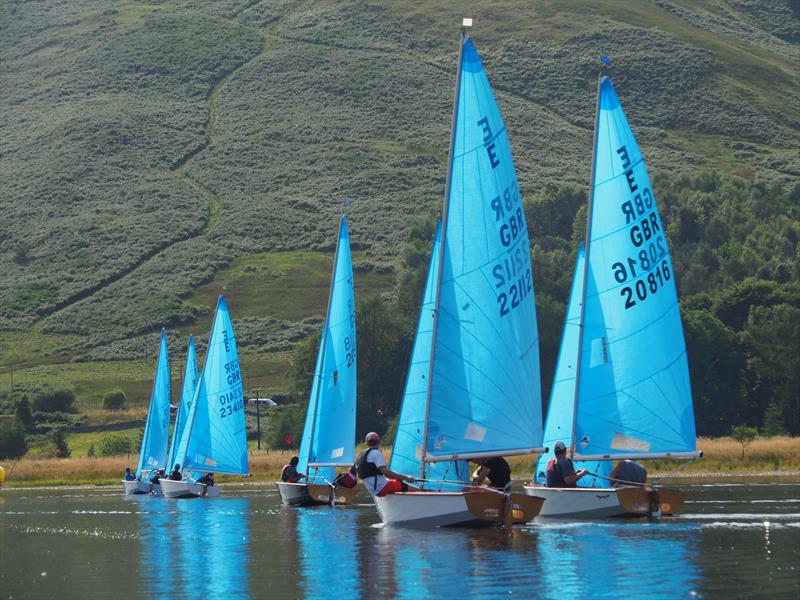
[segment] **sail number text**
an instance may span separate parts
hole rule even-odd
[[[355,363],[356,355],[355,335],[348,335],[344,337],[344,343],[345,355],[348,369]],[[355,331],[356,319],[352,296],[348,300],[349,322],[351,332]]]
[[[224,365],[224,370],[227,384],[233,386],[231,389],[221,393],[218,398],[220,418],[224,418],[244,409],[244,406],[241,385],[233,385],[241,381],[241,375],[238,360],[232,360]]]
[[[613,263],[611,267],[614,278],[617,283],[622,284],[630,281],[630,285],[621,288],[619,293],[625,304],[625,309],[629,309],[636,305],[637,301],[642,302],[662,288],[671,278],[668,249],[659,222],[654,200],[650,188],[644,188],[640,190],[631,167],[627,148],[623,146],[616,151],[621,160],[629,190],[633,196],[619,207],[626,219],[630,240],[635,248],[633,255]]]
[[[522,208],[517,184],[515,180],[504,190],[502,195],[492,199],[489,204],[494,213],[500,244],[505,247],[510,247],[507,253],[496,262],[491,271],[496,290],[498,290],[497,303],[500,316],[504,316],[520,305],[525,298],[533,292],[532,276],[528,244],[519,244],[512,246],[526,230],[526,222]]]

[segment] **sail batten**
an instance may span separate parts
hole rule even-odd
[[[587,228],[587,255],[583,293],[583,308],[575,407],[574,454],[588,460],[601,455],[604,459],[693,454],[695,446],[695,428],[687,359],[671,258],[666,238],[642,154],[608,77],[599,80],[591,197]]]

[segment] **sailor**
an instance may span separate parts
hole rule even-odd
[[[176,463],[174,466],[173,471],[170,473],[169,480],[177,481],[181,481],[183,478],[180,467],[180,463]]]
[[[510,466],[504,458],[499,456],[488,458],[475,458],[471,461],[479,465],[473,474],[472,483],[473,486],[481,486],[488,477],[489,481],[489,487],[500,490],[504,490],[511,482],[511,471]]]
[[[124,480],[127,481],[135,481],[136,477],[131,473],[131,468],[126,466]]]
[[[408,490],[407,482],[414,482],[415,478],[394,472],[387,467],[384,457],[380,449],[380,439],[377,433],[369,432],[364,439],[368,447],[360,453],[356,461],[358,475],[371,495],[380,497],[399,492]]]
[[[298,483],[301,479],[306,478],[306,475],[298,472],[296,468],[299,462],[298,456],[293,456],[288,464],[283,467],[281,473],[281,481],[289,483]]]
[[[159,485],[159,481],[161,477],[166,477],[165,471],[164,469],[160,469],[154,472],[156,473],[150,478],[150,482],[154,485]]]
[[[196,483],[202,484],[208,487],[210,487],[214,485],[213,473],[207,473],[198,479]]]
[[[546,471],[546,486],[558,488],[572,488],[577,487],[577,481],[589,473],[586,469],[582,469],[576,472],[572,460],[566,457],[566,444],[562,441],[556,441],[554,448],[555,458],[552,458],[548,461]]]
[[[644,466],[632,460],[620,460],[610,474],[609,477],[613,486],[617,486],[629,484],[635,484],[644,485],[647,478],[647,471]]]

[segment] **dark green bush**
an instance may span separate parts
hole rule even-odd
[[[63,389],[57,390],[45,391],[39,394],[34,401],[33,407],[36,411],[52,413],[57,412],[71,413],[76,412],[74,393],[70,390]]]
[[[102,439],[99,452],[101,456],[116,456],[124,454],[129,454],[131,451],[131,442],[129,438],[121,435],[109,435]]]
[[[63,431],[59,429],[52,434],[52,442],[55,449],[55,456],[59,458],[69,458],[71,455],[71,451]]]
[[[14,459],[22,457],[27,450],[27,445],[24,426],[18,421],[14,419],[3,419],[0,423],[0,459]]]
[[[123,391],[116,391],[106,394],[103,400],[103,407],[108,410],[121,410],[124,406],[126,401],[126,397]]]
[[[23,398],[16,404],[15,415],[17,420],[22,424],[26,431],[31,431],[34,425],[34,419],[30,403],[27,398]]]

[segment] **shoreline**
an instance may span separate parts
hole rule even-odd
[[[781,483],[777,479],[797,479],[800,483],[800,471],[794,470],[786,471],[701,472],[673,475],[656,473],[651,476],[649,480],[659,482],[666,480],[675,481],[677,485],[690,484],[695,480],[703,481],[712,483],[740,479],[753,482],[764,479],[766,483]],[[96,483],[57,483],[50,481],[42,480],[41,482],[31,481],[21,481],[11,485],[6,482],[0,485],[0,493],[4,491],[79,490],[110,490],[117,489],[121,481]],[[275,478],[254,479],[250,478],[246,481],[224,480],[219,483],[225,487],[242,488],[270,485],[274,483]],[[519,485],[530,482],[530,478],[515,478],[511,480]]]

